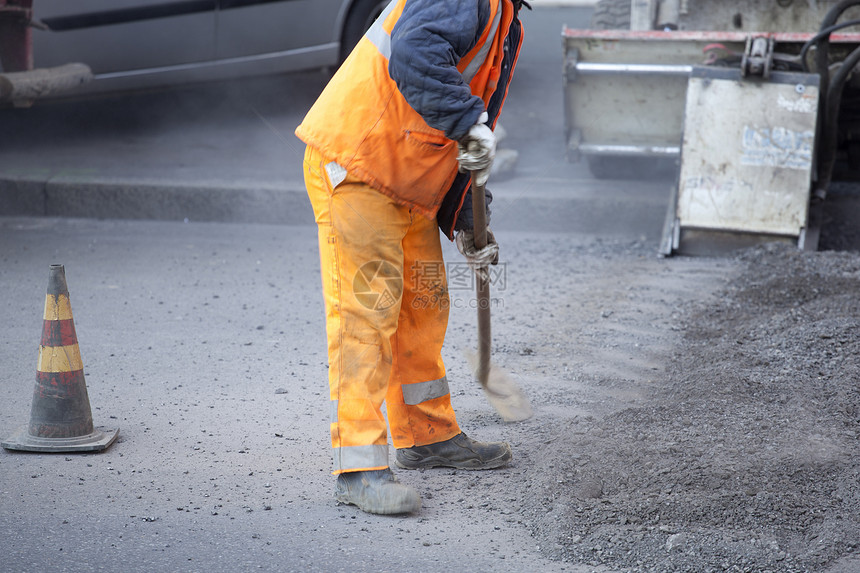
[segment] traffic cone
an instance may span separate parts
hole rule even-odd
[[[100,451],[110,446],[118,437],[118,429],[112,430],[94,429],[92,416],[74,324],[63,265],[51,265],[45,306],[43,328],[29,425],[21,428],[0,445],[5,449],[45,452],[67,452]]]

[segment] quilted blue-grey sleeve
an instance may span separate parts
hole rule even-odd
[[[487,0],[407,0],[401,16],[392,31],[389,72],[409,105],[418,112],[431,127],[442,130],[449,139],[460,140],[484,111],[484,103],[479,97],[472,95],[469,87],[456,67],[458,63],[476,44],[489,19],[489,4]]]

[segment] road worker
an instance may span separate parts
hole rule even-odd
[[[488,264],[498,260],[498,246],[492,238],[484,249],[475,249],[472,230],[470,178],[482,186],[487,180],[495,152],[495,127],[523,39],[518,14],[523,0],[393,0],[343,63],[295,132],[307,144],[303,175],[318,227],[328,346],[332,444],[337,501],[357,506],[368,513],[399,514],[416,512],[422,503],[415,489],[398,481],[389,467],[388,432],[381,408],[384,401],[397,466],[408,469],[440,466],[467,469],[490,469],[506,465],[513,458],[509,444],[476,442],[460,430],[452,407],[441,350],[447,327],[449,301],[438,228],[457,245],[475,271],[486,273]]]

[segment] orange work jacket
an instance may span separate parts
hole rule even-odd
[[[296,130],[298,137],[351,174],[386,195],[428,217],[435,217],[441,203],[457,175],[457,143],[445,136],[444,132],[433,128],[406,101],[388,71],[391,32],[409,0],[395,0],[390,4],[336,73]],[[490,0],[490,17],[476,45],[456,64],[472,93],[484,101],[485,109],[496,89],[502,67],[505,40],[515,14],[511,0]],[[515,48],[518,55],[522,38]]]

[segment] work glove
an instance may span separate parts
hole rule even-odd
[[[488,266],[498,264],[499,256],[499,247],[489,227],[487,230],[487,245],[481,249],[477,249],[474,239],[474,231],[471,229],[458,231],[455,238],[455,242],[459,251],[466,259],[468,265],[478,276],[486,282],[489,282],[489,271]]]
[[[458,154],[457,158],[460,172],[472,172],[473,182],[479,186],[484,186],[488,180],[496,149],[496,140],[495,135],[490,127],[485,124],[488,119],[488,112],[483,112],[479,118],[478,123],[472,126],[464,137],[458,141]]]

